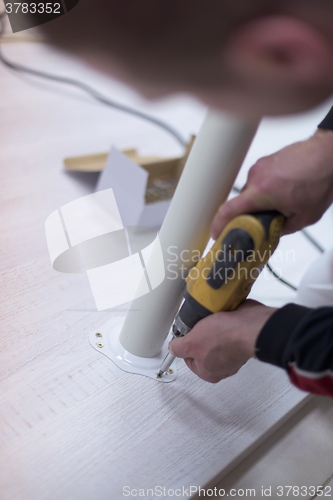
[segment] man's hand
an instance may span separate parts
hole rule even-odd
[[[215,383],[236,373],[255,353],[256,340],[262,328],[269,318],[276,310],[252,300],[247,300],[232,312],[222,312],[211,315],[197,323],[193,329],[184,337],[172,340],[169,345],[169,351],[177,357],[184,358],[186,364],[192,371],[205,381]]]
[[[318,221],[333,201],[333,131],[320,129],[309,139],[289,146],[272,155],[262,158],[250,169],[247,182],[240,195],[221,205],[212,223],[212,235],[215,240],[229,221],[240,214],[272,209],[280,211],[287,219],[284,226],[284,234],[292,233]]]

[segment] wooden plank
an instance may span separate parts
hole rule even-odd
[[[277,498],[277,493],[283,491],[277,487],[290,485],[295,486],[295,495],[291,494],[291,498],[301,496],[309,500],[313,497],[313,488],[327,484],[327,478],[331,476],[332,472],[333,451],[332,447],[333,435],[332,421],[333,417],[333,399],[317,396],[310,399],[303,409],[287,421],[269,438],[263,443],[247,458],[214,486],[218,490],[230,492],[230,490],[255,489],[257,493],[256,498],[261,498],[261,487],[272,489],[272,498]],[[301,489],[297,496],[297,487]],[[318,446],[320,446],[320,453],[317,452]]]
[[[250,448],[282,418],[304,399],[304,395],[291,387],[279,370],[253,360],[235,376],[215,386],[199,380],[180,362],[180,373],[177,382],[163,386],[149,379],[124,373],[88,345],[87,336],[93,327],[104,334],[103,314],[69,311],[87,303],[78,301],[82,284],[76,283],[72,276],[57,275],[43,262],[23,265],[20,274],[3,273],[4,292],[14,307],[23,306],[25,313],[10,319],[11,329],[5,324],[4,352],[16,354],[2,365],[3,377],[0,387],[2,413],[0,471],[0,490],[6,494],[5,499],[24,498],[29,490],[34,499],[45,498],[51,489],[54,500],[73,495],[83,498],[121,498],[123,487],[146,488],[160,485],[170,488],[204,484]],[[17,298],[17,278],[22,286],[22,293]],[[115,321],[124,313],[108,313]]]
[[[333,496],[333,473],[332,473],[329,479],[324,483],[323,488],[324,494],[323,496],[328,496],[326,497]],[[319,497],[319,495],[317,496]],[[323,495],[320,495],[321,496]]]
[[[5,499],[23,498],[29,490],[35,499],[46,498],[50,487],[55,500],[74,493],[85,498],[120,498],[123,486],[129,485],[133,488],[146,488],[161,485],[170,488],[203,484],[249,450],[265,432],[269,432],[305,396],[290,386],[279,370],[253,360],[234,377],[218,385],[210,385],[198,379],[180,362],[180,375],[176,383],[162,386],[146,378],[123,373],[108,360],[91,349],[87,342],[87,334],[94,328],[104,333],[103,314],[89,312],[89,299],[78,276],[56,274],[51,270],[48,261],[28,263],[18,271],[3,272],[2,289],[13,310],[23,306],[24,310],[16,317],[7,316],[4,326],[2,376],[0,387],[2,413],[0,467],[0,490],[6,493]],[[107,314],[116,320],[126,313],[117,311]],[[254,397],[255,388],[261,386],[261,395]],[[0,315],[6,319],[7,307]],[[29,487],[31,476],[35,479]]]
[[[96,172],[101,172],[105,167],[107,161],[108,153],[101,153],[97,154],[89,155],[75,157],[65,158],[64,163],[66,169],[71,171]]]

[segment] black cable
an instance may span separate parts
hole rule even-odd
[[[284,284],[290,288],[295,291],[297,291],[297,287],[296,287],[289,282],[279,276],[270,265],[270,264],[267,263],[266,265],[268,269],[274,277]]]
[[[317,240],[305,229],[303,229],[302,232],[305,237],[320,251],[318,252],[324,253],[325,251],[325,250]]]
[[[92,87],[78,80],[70,78],[54,75],[37,70],[32,69],[10,61],[6,58],[4,56],[0,49],[0,60],[4,65],[13,70],[30,74],[31,75],[76,87],[87,93],[95,99],[100,102],[115,109],[125,112],[154,124],[171,134],[183,147],[187,147],[187,141],[171,126],[164,121],[135,109],[112,100],[104,96]],[[0,21],[1,25],[0,32],[0,38],[3,34],[4,28],[3,18],[6,13],[5,11],[0,14]]]

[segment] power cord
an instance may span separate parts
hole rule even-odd
[[[37,70],[32,69],[10,61],[4,56],[0,48],[0,61],[7,67],[13,70],[26,73],[35,76],[60,83],[73,86],[82,90],[101,103],[118,110],[132,115],[149,122],[163,129],[174,137],[183,147],[187,147],[187,141],[182,137],[180,133],[167,123],[160,119],[142,112],[131,107],[112,100],[108,98],[92,87],[76,79],[54,75]],[[0,14],[0,38],[4,33],[4,23],[3,19],[6,13],[5,11]]]
[[[308,241],[312,243],[320,253],[324,253],[325,251],[325,250],[321,245],[306,229],[302,229],[302,233],[308,240]]]
[[[297,287],[296,287],[292,284],[284,279],[278,275],[274,269],[273,269],[269,263],[266,264],[266,265],[271,274],[282,283],[290,288],[294,291],[297,291]]]

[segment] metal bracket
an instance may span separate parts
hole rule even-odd
[[[174,381],[177,376],[176,362],[172,365],[172,369],[160,378],[156,377],[161,364],[168,351],[168,344],[172,337],[171,332],[167,337],[161,351],[158,355],[151,358],[145,358],[134,355],[127,351],[120,343],[119,338],[125,318],[119,316],[109,320],[98,330],[96,330],[89,335],[89,342],[94,349],[103,354],[113,361],[119,368],[128,373],[143,375],[153,379],[158,382],[167,383]]]

